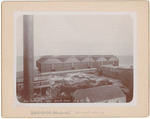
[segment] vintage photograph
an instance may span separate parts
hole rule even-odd
[[[134,21],[132,15],[125,13],[121,13],[113,12],[109,13],[93,12],[54,12],[47,14],[21,14],[16,16],[15,26],[16,54],[16,98],[21,103],[127,103],[131,102],[134,96],[134,25]]]

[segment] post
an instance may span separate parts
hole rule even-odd
[[[24,15],[23,18],[23,39],[24,43],[23,41],[24,51],[23,50],[24,54],[24,60],[23,58],[24,62],[24,99],[29,100],[33,98],[34,89],[33,86],[34,70],[34,46],[33,48],[34,44],[33,39],[34,39],[33,34],[33,15]]]
[[[113,61],[113,66],[115,66],[115,61]]]

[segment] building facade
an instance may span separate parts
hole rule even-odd
[[[69,55],[64,55],[59,56],[46,56],[42,57],[38,60],[36,61],[36,65],[41,73],[48,72],[57,71],[74,70],[82,69],[97,68],[102,66],[105,65],[119,66],[119,59],[116,57],[112,55],[90,55],[92,56],[86,55],[73,55],[75,56]]]
[[[36,65],[39,69],[41,73],[47,72],[58,71],[62,71],[62,67],[63,63],[57,58],[53,57],[48,58],[50,57],[46,58],[43,58],[39,59],[36,63]]]
[[[70,57],[64,61],[63,64],[63,70],[73,70],[80,69],[80,61],[76,58],[74,57]]]

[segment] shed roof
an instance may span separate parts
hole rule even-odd
[[[81,100],[86,101],[87,97],[90,101],[91,102],[98,102],[107,100],[112,99],[118,98],[121,97],[125,97],[125,95],[120,88],[116,85],[106,85],[108,86],[103,86],[91,88],[77,90],[73,93],[73,97],[74,96],[76,100]]]
[[[43,56],[43,58],[54,58],[56,56],[52,55],[47,55]]]
[[[45,60],[49,59],[47,58],[43,57],[39,59],[35,62],[41,63],[45,62]]]
[[[102,56],[100,55],[91,55],[92,58],[96,60]]]
[[[104,55],[104,57],[108,60],[112,57],[114,56],[112,55]]]
[[[94,62],[95,61],[92,57],[88,56],[89,57],[85,57],[82,61],[83,62]]]
[[[63,62],[67,63],[71,63],[80,62],[77,58],[73,57],[71,57],[67,59]]]
[[[50,58],[46,59],[43,63],[44,64],[51,64],[58,63],[62,63],[59,59],[55,58]]]
[[[58,58],[58,59],[63,62],[72,56],[70,55],[60,55],[56,57]]]
[[[95,61],[107,61],[107,60],[104,56],[102,56],[100,57]]]
[[[86,55],[75,55],[75,57],[81,61],[86,57],[88,56]]]
[[[35,62],[37,62],[41,64],[47,64],[58,63],[62,63],[62,61],[61,61],[57,58],[54,56],[50,55],[48,56],[44,56],[40,58],[40,59]]]
[[[41,63],[45,62],[47,59],[51,58],[55,58],[55,56],[51,55],[47,55],[43,56],[35,62]]]
[[[118,61],[119,59],[117,57],[113,56],[108,60],[111,61]]]

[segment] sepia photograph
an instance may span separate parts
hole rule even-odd
[[[135,20],[134,15],[136,14],[125,12],[52,12],[30,13],[19,14],[15,16],[15,30],[16,60],[15,58],[16,66],[15,97],[21,103],[115,103],[129,103],[133,100],[135,92],[135,79],[134,75],[135,67],[135,58],[136,54],[134,45],[135,41]]]
[[[20,2],[16,1],[3,1],[1,6],[2,14],[1,25],[2,52],[1,91],[1,116],[4,118],[92,118],[141,117],[145,117],[149,115],[149,45],[149,31],[148,27],[149,7],[149,2],[146,0],[124,1],[112,0],[102,1],[97,0],[85,1],[77,0],[68,1],[60,0],[58,1],[24,1]]]

